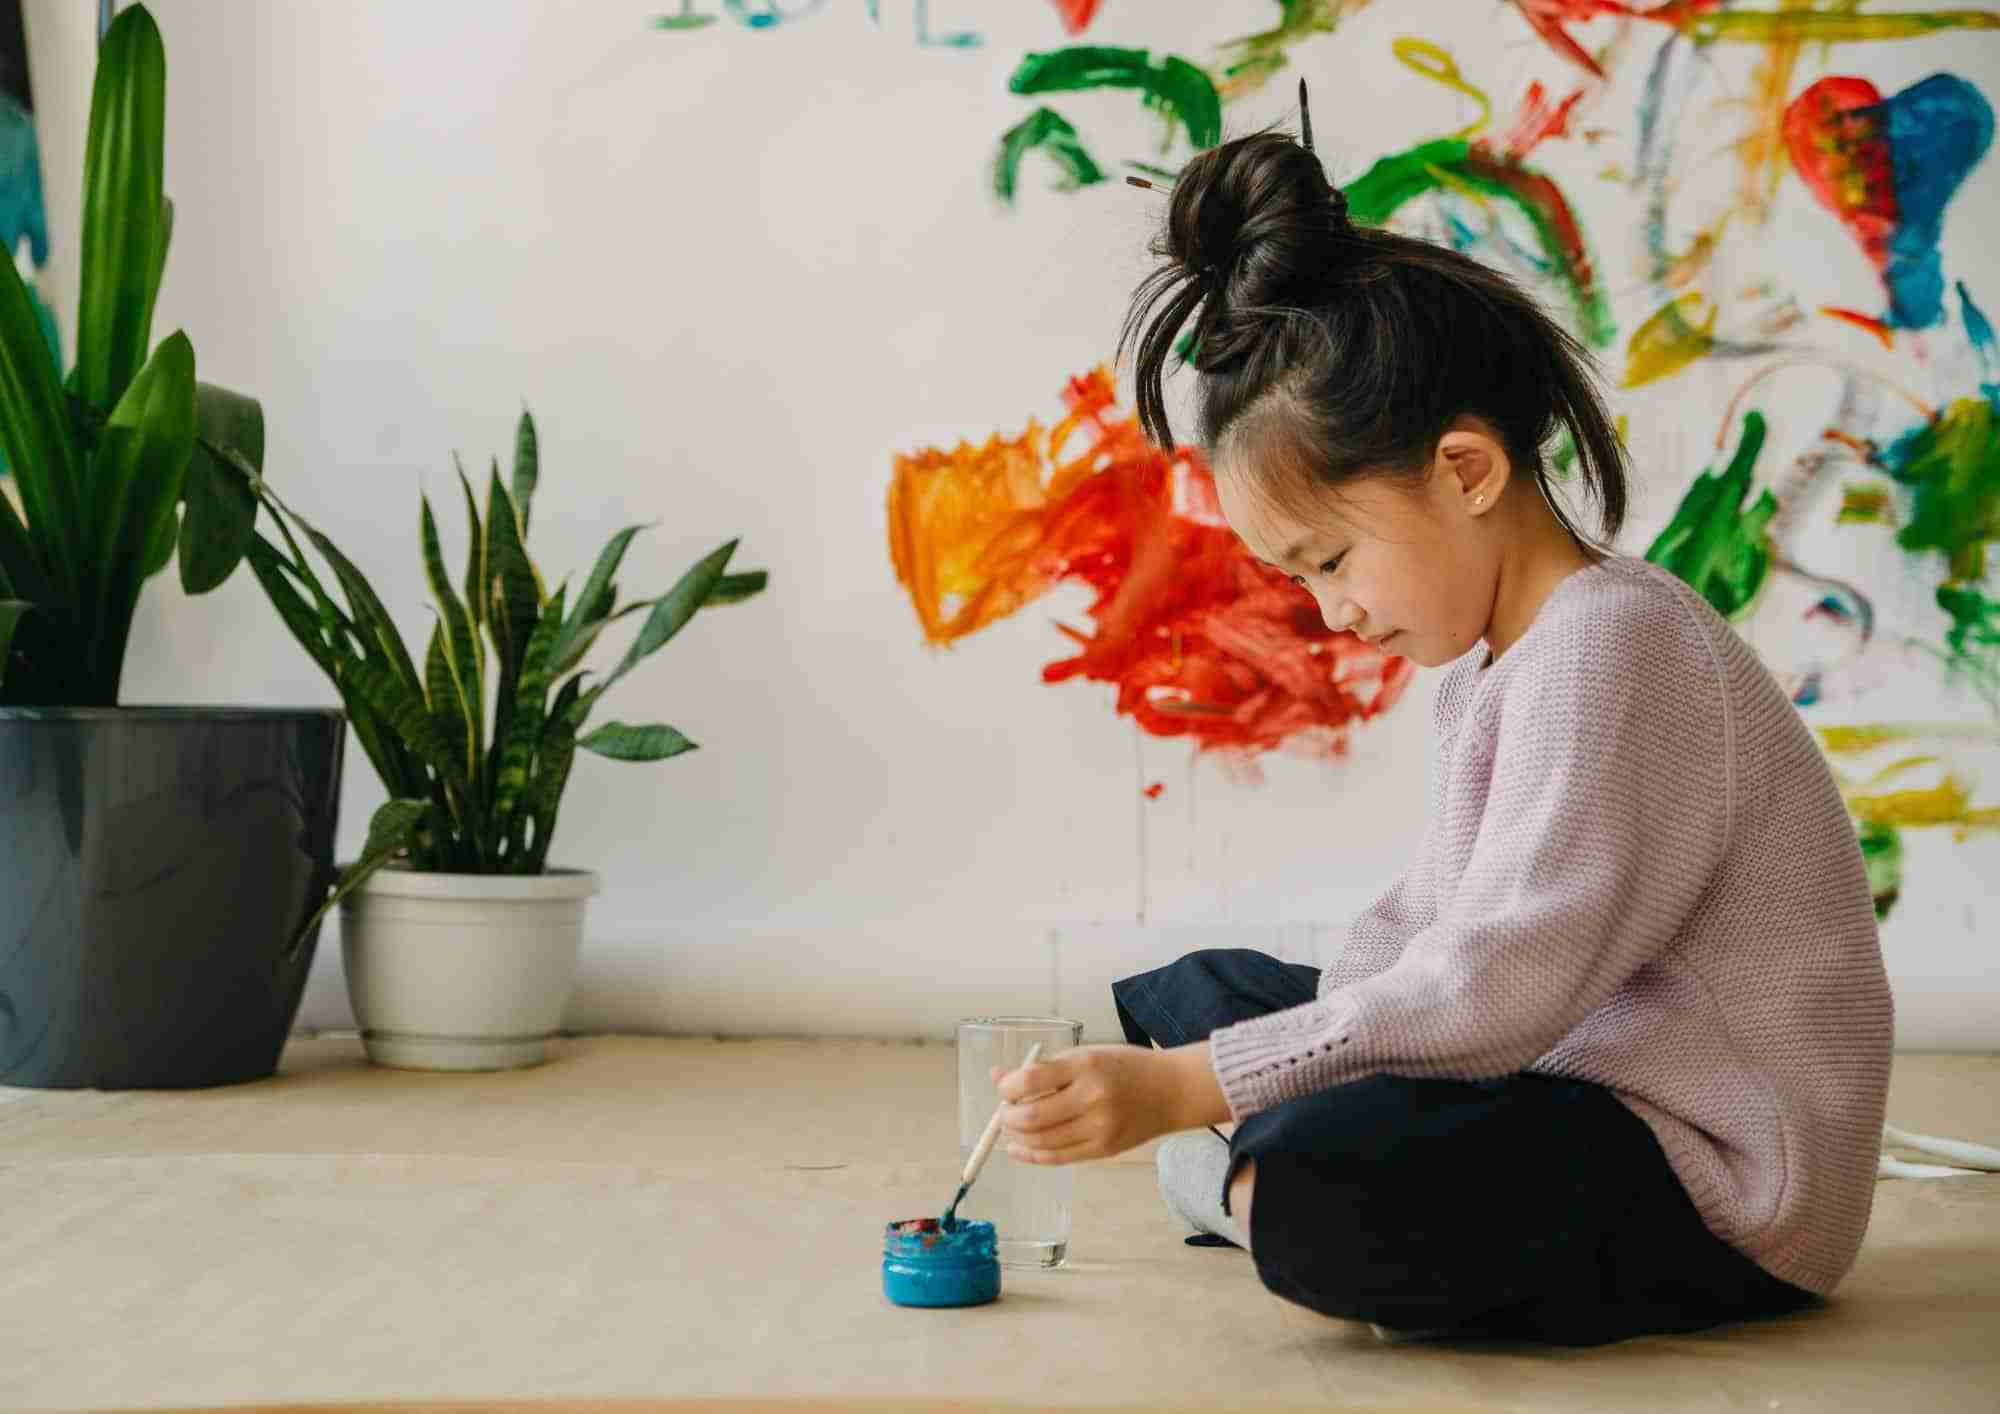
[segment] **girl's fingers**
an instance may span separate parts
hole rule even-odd
[[[1096,1157],[1096,1142],[1090,1138],[1067,1144],[1051,1145],[1038,1141],[1034,1148],[1010,1146],[1008,1152],[1016,1161],[1041,1165],[1060,1165]]]

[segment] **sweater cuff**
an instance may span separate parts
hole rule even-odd
[[[1356,1012],[1352,1001],[1335,993],[1313,1002],[1213,1030],[1208,1037],[1213,1070],[1236,1123],[1260,1111],[1338,1083],[1346,1077],[1336,1073],[1337,1059],[1330,1055]]]

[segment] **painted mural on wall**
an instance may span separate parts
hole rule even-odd
[[[1115,0],[1049,0],[1050,46],[1020,55],[1005,80],[1021,111],[984,155],[997,215],[1134,175],[1169,183],[1186,157],[1220,142],[1230,106],[1313,63],[1400,64],[1438,86],[1439,109],[1387,117],[1375,151],[1339,179],[1353,217],[1454,244],[1529,284],[1596,353],[1619,393],[1684,386],[1671,417],[1712,449],[1701,466],[1636,459],[1635,477],[1670,480],[1672,509],[1643,552],[1683,577],[1750,638],[1818,733],[1847,797],[1885,918],[1899,897],[1908,832],[1941,831],[1960,841],[2000,826],[2000,796],[1973,768],[2000,745],[2000,585],[1988,549],[2000,535],[2000,351],[1975,272],[1950,269],[1940,239],[1954,200],[1990,155],[1994,108],[1980,81],[2000,66],[2000,8],[1880,6],[1853,0],[1521,0],[1471,7],[1453,34],[1399,33],[1384,53],[1341,51],[1355,15],[1393,16],[1398,0],[1240,0],[1243,32],[1206,54],[1092,44],[1091,26]],[[1336,757],[1403,693],[1409,666],[1322,627],[1308,597],[1242,551],[1220,519],[1199,453],[1151,449],[1117,404],[1111,369],[1050,378],[1067,410],[1056,426],[895,454],[889,509],[891,563],[928,643],[953,645],[1071,580],[1090,587],[1089,628],[1058,624],[1071,649],[1042,670],[1044,682],[1093,679],[1145,731],[1245,760],[1281,747]],[[1801,192],[1810,198],[1821,241],[1853,241],[1869,274],[1833,301],[1801,295],[1800,253],[1771,238],[1773,207]],[[1125,90],[1159,122],[1154,150],[1117,151],[1065,107],[1071,94]],[[1814,435],[1775,450],[1771,417],[1819,405],[1786,379],[1811,369],[1835,388]],[[826,0],[722,0],[722,18],[764,29],[809,18]],[[1540,57],[1519,92],[1499,93],[1483,67],[1528,51]],[[1595,181],[1559,177],[1540,163],[1559,144],[1591,153]],[[1659,400],[1620,427],[1635,446],[1659,447]],[[978,47],[975,30],[938,37],[919,6],[914,42]],[[1925,76],[1888,84],[1869,70],[1917,54]],[[1607,271],[1598,253],[1615,240],[1640,252],[1636,267]],[[692,0],[662,28],[699,28]]]
[[[0,237],[28,288],[57,366],[61,367],[57,329],[40,276],[50,256],[24,24],[20,0],[0,0]]]

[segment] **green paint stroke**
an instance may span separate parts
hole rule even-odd
[[[1886,470],[1899,482],[1914,489],[1914,506],[1907,524],[1898,532],[1897,543],[1906,550],[1934,549],[1945,555],[1951,580],[1976,581],[1984,578],[1986,541],[2000,537],[2000,419],[1992,402],[1976,398],[1954,400],[1939,416],[1905,434],[1880,455]]]
[[[1222,74],[1229,80],[1242,79],[1245,91],[1254,90],[1284,68],[1289,61],[1289,48],[1319,33],[1333,33],[1345,13],[1360,8],[1367,0],[1276,0],[1282,14],[1274,28],[1227,42],[1220,47],[1223,60]]]
[[[1771,555],[1763,532],[1778,506],[1768,488],[1745,510],[1752,472],[1766,435],[1766,422],[1760,412],[1748,411],[1736,453],[1720,476],[1705,469],[1689,488],[1673,518],[1647,550],[1645,559],[1669,569],[1698,592],[1726,619],[1740,615],[1752,601],[1767,575]]]
[[[1936,602],[1952,619],[1952,627],[1945,633],[1949,652],[1945,659],[1947,674],[1967,680],[1992,711],[2000,715],[2000,602],[1988,597],[1973,586],[1947,582],[1936,590]]]
[[[1468,141],[1450,138],[1435,140],[1379,160],[1345,189],[1351,220],[1380,225],[1409,200],[1446,187],[1509,202],[1529,220],[1542,251],[1566,291],[1578,332],[1591,346],[1606,347],[1616,338],[1616,325],[1597,279],[1582,229],[1561,189],[1550,178],[1529,167],[1477,149]]]
[[[1720,41],[1764,44],[1787,41],[1828,44],[1842,42],[1913,38],[1950,29],[2000,29],[2000,12],[1975,10],[1946,10],[1890,14],[1859,14],[1844,10],[1714,11],[1689,19],[1684,31],[1700,44]]]
[[[1871,892],[1875,917],[1879,923],[1886,918],[1900,895],[1903,866],[1903,849],[1899,831],[1895,827],[1867,821],[1858,830],[1858,839]]]
[[[1009,80],[1009,91],[1022,95],[1085,91],[1107,88],[1133,88],[1143,93],[1145,104],[1185,127],[1190,143],[1199,151],[1214,147],[1221,139],[1221,104],[1215,85],[1203,68],[1171,54],[1154,65],[1147,50],[1075,45],[1060,50],[1026,55]]]
[[[1068,191],[1105,180],[1105,175],[1081,143],[1073,126],[1053,110],[1043,106],[1003,135],[993,173],[994,191],[1002,201],[1011,203],[1015,194],[1020,164],[1027,153],[1037,150],[1044,151],[1058,163],[1064,174],[1057,189]]]

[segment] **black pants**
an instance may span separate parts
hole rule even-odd
[[[1380,1073],[1283,1103],[1242,1120],[1231,1136],[1227,1183],[1253,1158],[1257,1164],[1249,1237],[1259,1276],[1269,1290],[1318,1313],[1396,1328],[1590,1346],[1649,1333],[1686,1331],[1823,1304],[1818,1296],[1770,1275],[1708,1230],[1646,1123],[1602,1086],[1524,1072],[1479,1082],[1408,1078]],[[1203,1040],[1213,1029],[1315,1000],[1319,969],[1246,949],[1211,949],[1114,983],[1113,995],[1128,1042],[1170,1048]]]

